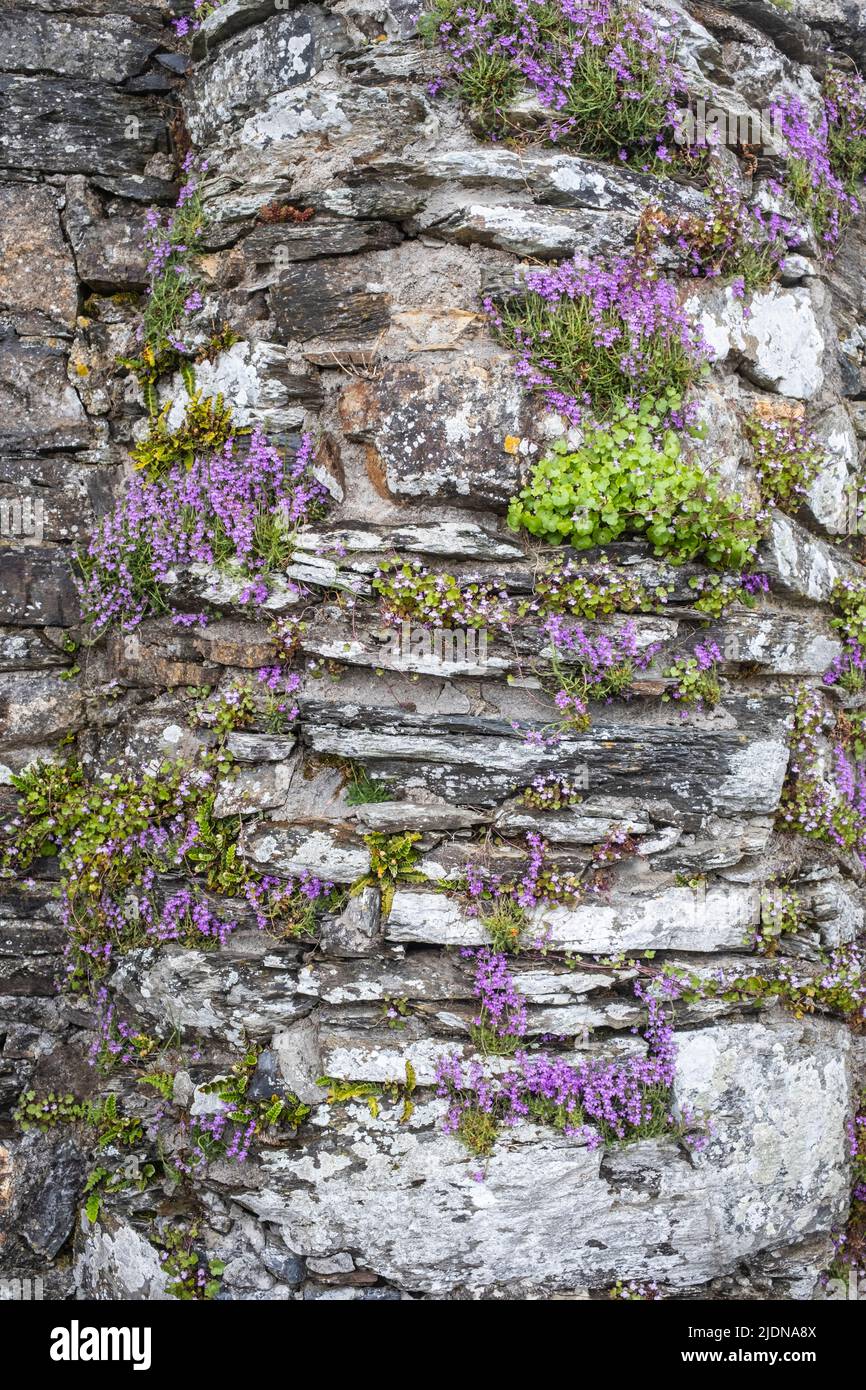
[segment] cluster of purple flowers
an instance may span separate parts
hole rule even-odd
[[[852,756],[850,748],[838,740],[825,744],[825,737],[832,730],[833,720],[823,709],[817,692],[801,691],[798,696],[792,725],[790,774],[792,779],[787,786],[780,813],[780,821],[783,827],[852,852],[862,866],[866,869],[866,763]]]
[[[195,459],[189,470],[178,462],[165,477],[150,481],[139,475],[131,481],[125,493],[91,539],[81,562],[84,578],[78,583],[83,612],[97,632],[118,621],[126,631],[134,629],[152,608],[161,608],[159,588],[175,567],[199,562],[210,565],[230,563],[246,571],[268,596],[264,578],[269,562],[269,548],[261,542],[264,528],[285,536],[319,512],[328,494],[309,469],[313,441],[307,436],[293,461],[288,463],[256,428],[243,449],[236,439],[229,439],[221,451]]]
[[[257,679],[260,684],[264,685],[269,694],[270,710],[271,714],[280,717],[282,723],[292,722],[299,717],[300,709],[293,697],[300,689],[301,679],[297,672],[287,672],[281,665],[260,668],[257,673]]]
[[[751,597],[756,597],[759,593],[770,593],[770,582],[767,575],[759,572],[745,573],[739,576],[739,582],[742,589]]]
[[[766,212],[758,206],[748,204],[737,187],[727,179],[714,162],[710,165],[706,190],[708,203],[706,212],[682,214],[674,220],[666,217],[660,208],[653,207],[643,216],[639,238],[642,249],[651,259],[658,259],[661,246],[666,245],[677,259],[679,271],[694,277],[727,279],[734,275],[740,292],[768,283],[784,266],[784,260],[794,229],[789,221],[776,212]]]
[[[246,1162],[252,1140],[257,1130],[257,1119],[237,1103],[221,1101],[219,1109],[212,1114],[198,1116],[190,1128],[190,1137],[196,1145],[203,1140],[208,1148],[212,1145],[225,1146],[223,1157],[241,1163]]]
[[[705,643],[695,643],[694,654],[699,671],[710,671],[716,663],[720,663],[723,659],[721,651],[715,642],[710,641]]]
[[[620,1279],[610,1292],[610,1298],[632,1301],[659,1301],[662,1297],[657,1283],[653,1281],[646,1283],[634,1280],[624,1282]]]
[[[571,780],[559,774],[537,774],[523,793],[523,800],[526,805],[539,810],[556,810],[580,801],[585,783]]]
[[[281,922],[296,915],[299,910],[330,895],[334,888],[334,884],[304,870],[298,877],[284,880],[268,875],[247,883],[244,888],[244,894],[247,904],[252,909],[259,931],[271,930]]]
[[[843,650],[833,661],[822,677],[824,684],[830,686],[839,684],[846,688],[860,691],[866,684],[866,653],[859,642],[851,637],[844,641]]]
[[[196,272],[197,243],[204,225],[200,199],[200,180],[208,171],[208,161],[197,162],[191,151],[180,166],[184,179],[174,208],[167,213],[151,207],[146,214],[148,263],[147,270],[149,282],[142,319],[136,333],[137,342],[145,350],[144,365],[155,370],[161,354],[169,351],[183,358],[190,355],[192,348],[185,340],[187,321],[205,307]]]
[[[604,840],[593,848],[592,857],[593,863],[598,866],[606,866],[618,862],[628,855],[635,853],[637,849],[637,843],[631,833],[624,826],[615,826],[609,831]]]
[[[859,1278],[866,1277],[866,1092],[862,1092],[856,1112],[846,1123],[847,1148],[852,1167],[851,1205],[845,1229],[834,1234],[833,1241],[836,1258],[829,1273],[846,1278],[853,1274]],[[826,1285],[829,1281],[829,1274],[822,1277],[821,1283]]]
[[[672,1109],[671,1088],[675,1078],[676,1051],[672,1026],[664,1008],[664,1001],[677,998],[681,989],[674,980],[658,975],[650,986],[636,981],[635,994],[647,1006],[648,1020],[643,1036],[647,1044],[647,1055],[618,1062],[588,1059],[575,1066],[561,1057],[517,1052],[514,1068],[499,1076],[490,1077],[479,1062],[466,1066],[455,1053],[441,1061],[437,1069],[438,1095],[449,1103],[443,1123],[446,1133],[460,1134],[469,1113],[483,1113],[499,1124],[515,1125],[527,1118],[550,1124],[596,1149],[603,1144],[641,1137],[648,1132],[680,1132],[681,1125],[692,1126],[695,1118],[682,1116],[679,1123]],[[690,1135],[692,1148],[704,1147],[705,1135]]]
[[[507,898],[526,911],[539,906],[573,901],[581,892],[580,881],[572,874],[562,873],[548,863],[546,841],[536,832],[529,832],[526,836],[528,859],[525,869],[518,879],[506,882],[500,874],[489,875],[477,865],[469,864],[466,868],[466,882],[470,908],[477,911],[479,902],[486,897],[495,901]]]
[[[550,614],[544,625],[544,631],[550,639],[557,656],[579,666],[589,695],[604,698],[621,684],[620,676],[624,668],[628,668],[627,674],[646,669],[651,662],[656,648],[639,649],[637,632],[634,622],[628,621],[611,636],[603,633],[591,638],[581,625],[556,614]]]
[[[491,1034],[495,1044],[514,1044],[526,1034],[527,1020],[525,999],[517,990],[510,972],[506,956],[483,947],[475,951],[468,949],[461,954],[475,959],[476,967],[473,991],[480,1005],[478,1014],[472,1019],[473,1028],[477,1030],[482,1040]]]
[[[221,921],[211,910],[209,904],[187,888],[183,888],[170,895],[157,913],[150,898],[144,895],[138,902],[139,917],[146,925],[147,934],[161,943],[179,941],[189,945],[199,943],[217,942],[222,946],[239,924],[235,921]]]
[[[819,116],[814,122],[804,102],[796,95],[774,105],[771,112],[775,126],[780,131],[788,151],[787,183],[797,204],[813,218],[818,234],[829,255],[833,254],[848,220],[859,212],[861,203],[839,170],[840,134],[846,125],[849,100],[853,119],[850,135],[852,140],[866,140],[866,123],[863,119],[863,78],[853,77],[847,85],[834,80]]]
[[[178,36],[183,37],[200,29],[204,20],[222,5],[223,0],[192,0],[192,15],[179,17],[172,20],[173,26]]]
[[[513,896],[520,907],[528,910],[545,903],[552,904],[564,901],[571,901],[579,890],[577,881],[573,875],[561,873],[547,862],[547,844],[537,832],[528,832],[526,838],[529,855],[529,862],[522,876],[513,886]]]
[[[544,631],[551,641],[554,654],[553,671],[561,686],[554,694],[554,702],[564,724],[579,732],[587,728],[590,722],[588,700],[603,700],[609,703],[614,697],[627,698],[636,673],[648,667],[657,649],[655,645],[639,651],[637,632],[631,620],[611,636],[603,634],[591,639],[580,625],[557,614],[551,614],[546,620]],[[564,662],[569,668],[568,672],[563,669]]]
[[[580,732],[589,727],[590,721],[589,709],[585,698],[562,686],[554,696],[554,703],[564,724],[576,731]]]
[[[88,1050],[88,1063],[92,1068],[98,1064],[105,1070],[117,1063],[130,1066],[138,1057],[135,1041],[140,1036],[127,1021],[118,1016],[116,1005],[109,1001],[107,987],[101,986],[97,992],[96,1003],[99,1010],[96,1034]]]
[[[822,962],[817,974],[792,960],[781,960],[775,964],[773,975],[768,977],[773,987],[769,992],[785,999],[800,1013],[824,1012],[847,1019],[861,1031],[866,1019],[866,965],[861,948],[856,945],[847,945],[830,953]],[[745,988],[746,998],[755,993],[749,987],[755,977],[750,972],[720,966],[705,975],[699,991],[702,997],[730,992],[736,994]]]
[[[572,617],[590,619],[616,612],[649,611],[656,603],[664,605],[667,593],[652,597],[640,579],[613,566],[604,553],[594,564],[579,563],[570,558],[557,557],[542,568],[536,578],[530,612],[561,613]]]
[[[675,283],[648,271],[646,261],[641,256],[625,256],[608,267],[578,257],[550,269],[529,272],[525,279],[527,299],[515,308],[497,309],[488,297],[483,303],[494,325],[517,351],[516,374],[527,389],[540,389],[549,406],[574,424],[579,424],[588,410],[604,411],[612,402],[627,400],[660,386],[685,388],[714,357],[700,325],[685,314]],[[582,389],[577,390],[575,362],[580,357],[584,361]],[[665,363],[665,379],[658,381],[659,362]]]
[[[718,702],[720,695],[719,684],[716,673],[716,666],[723,661],[722,652],[713,640],[702,643],[696,643],[692,656],[675,662],[666,673],[674,684],[663,696],[663,700],[677,702],[681,707],[680,712],[681,718],[686,718],[688,707],[700,711],[712,707]]]
[[[786,503],[797,502],[804,496],[817,471],[823,456],[817,437],[804,420],[754,417],[747,423],[746,431],[753,450],[753,462],[763,499],[784,507]]]
[[[673,44],[660,33],[651,17],[636,5],[618,0],[552,0],[439,0],[432,13],[436,40],[446,56],[448,77],[459,85],[469,100],[486,111],[494,133],[508,128],[506,105],[521,86],[528,87],[552,114],[545,131],[550,140],[571,140],[586,150],[627,158],[632,150],[670,161],[664,133],[676,110],[675,94],[682,89],[682,77],[673,60]],[[433,93],[443,85],[439,79],[430,86]]]

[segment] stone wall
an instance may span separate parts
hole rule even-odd
[[[0,0],[5,43],[0,169],[0,492],[40,519],[39,535],[7,534],[0,556],[3,817],[15,816],[13,774],[73,747],[90,777],[196,755],[210,735],[192,716],[205,686],[223,694],[272,661],[272,619],[300,616],[298,719],[274,733],[260,709],[231,734],[216,814],[240,819],[239,856],[261,874],[315,874],[347,890],[370,874],[369,834],[419,833],[415,874],[386,895],[369,883],[320,916],[314,937],[262,933],[243,900],[218,906],[241,923],[216,950],[151,944],[117,954],[103,982],[120,1018],[164,1047],[174,1077],[168,1103],[121,1064],[105,1076],[87,1062],[105,1005],[58,987],[66,932],[53,861],[39,860],[0,895],[0,1192],[9,1218],[1,1249],[4,1276],[41,1274],[52,1298],[166,1298],[169,1281],[152,1237],[163,1221],[196,1223],[195,1246],[223,1263],[218,1296],[232,1299],[587,1296],[623,1280],[656,1281],[670,1297],[814,1298],[849,1210],[851,1177],[846,1129],[862,1085],[863,1039],[828,1008],[810,1014],[743,996],[683,997],[671,1005],[678,1053],[673,1105],[712,1121],[710,1143],[696,1151],[663,1136],[607,1148],[528,1120],[503,1132],[483,1168],[443,1126],[436,1065],[454,1052],[471,1061],[475,962],[455,948],[482,946],[488,935],[457,886],[470,863],[507,876],[524,872],[527,834],[541,834],[556,870],[580,875],[620,827],[635,841],[600,894],[537,910],[529,931],[544,944],[511,960],[532,1043],[544,1039],[572,1063],[641,1053],[644,1011],[632,988],[642,963],[761,976],[785,967],[819,980],[825,954],[863,941],[863,870],[853,853],[778,830],[794,689],[816,687],[842,647],[830,602],[834,582],[860,570],[849,505],[866,438],[866,286],[862,221],[828,262],[807,228],[782,277],[743,303],[708,280],[682,288],[718,357],[700,392],[706,466],[755,491],[744,421],[757,401],[805,408],[824,461],[801,506],[772,515],[759,559],[771,592],[710,620],[694,608],[695,565],[671,571],[637,542],[607,548],[628,574],[667,582],[665,609],[634,618],[639,649],[657,646],[629,701],[598,706],[590,728],[532,746],[520,731],[557,718],[538,670],[547,639],[531,619],[478,653],[403,655],[384,641],[373,575],[394,553],[469,582],[493,582],[517,602],[531,594],[541,548],[505,526],[506,505],[562,422],[520,384],[481,307],[526,264],[625,252],[650,201],[674,215],[702,207],[700,190],[534,140],[531,102],[522,140],[489,142],[454,96],[430,94],[443,59],[414,35],[414,2],[227,0],[184,45],[162,0]],[[199,565],[171,576],[174,607],[207,611],[205,627],[157,616],[89,643],[79,615],[73,558],[132,474],[128,451],[148,428],[140,388],[116,358],[132,355],[147,270],[145,209],[175,202],[178,165],[190,144],[208,165],[201,258],[207,315],[232,326],[238,341],[196,368],[196,386],[290,452],[309,429],[332,507],[307,528],[258,607],[233,577]],[[751,107],[797,92],[814,105],[829,51],[866,67],[866,20],[858,3],[723,1],[657,10],[676,30],[691,89]],[[190,1182],[137,1181],[162,1121],[214,1110],[206,1086],[252,1049],[259,1049],[250,1095],[292,1094],[311,1110],[296,1131],[265,1137],[243,1163],[214,1160]],[[80,1123],[20,1131],[10,1117],[27,1089],[95,1098],[110,1093],[146,1123],[139,1145],[100,1150]],[[662,699],[669,664],[699,637],[721,649],[722,701],[687,718]],[[768,959],[749,954],[770,885],[780,880],[800,898],[799,926]],[[582,801],[555,811],[532,810],[519,796],[535,775],[587,772]],[[116,1171],[138,1162],[88,1217],[83,1185],[98,1163]],[[739,169],[758,196],[781,164],[770,155]],[[347,768],[390,790],[390,799],[356,802]],[[183,399],[178,376],[159,382],[161,403]],[[314,215],[274,223],[260,214],[274,206]]]

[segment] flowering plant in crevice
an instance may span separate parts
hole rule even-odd
[[[650,612],[667,601],[668,591],[662,586],[653,586],[652,594],[640,579],[612,565],[603,553],[593,565],[580,565],[572,559],[559,556],[541,566],[534,581],[532,611],[540,610],[546,614],[560,614],[573,618],[592,620],[618,612]]]
[[[399,626],[404,619],[413,620],[424,626],[435,628],[468,627],[477,628],[490,627],[508,631],[515,617],[514,605],[506,592],[484,583],[472,582],[462,586],[452,574],[431,572],[418,559],[403,560],[396,558],[381,565],[372,581],[372,587],[380,597],[384,618],[390,625]]]
[[[436,0],[423,16],[418,29],[445,54],[447,77],[430,84],[434,93],[447,81],[453,83],[493,136],[501,136],[516,128],[508,110],[523,89],[529,89],[550,114],[543,131],[549,140],[565,141],[588,153],[627,159],[631,155],[670,163],[671,125],[683,79],[674,61],[672,41],[663,36],[648,12],[624,0]]]
[[[591,861],[593,868],[592,880],[596,891],[608,891],[612,883],[611,867],[626,857],[637,853],[638,843],[627,827],[618,825],[612,827],[601,843],[593,847]]]
[[[677,998],[679,990],[675,981],[659,977],[651,986],[636,980],[635,993],[647,1009],[648,1019],[643,1035],[648,1047],[647,1055],[617,1062],[589,1059],[574,1066],[561,1057],[517,1052],[513,1070],[491,1077],[480,1063],[465,1064],[456,1054],[442,1060],[437,1067],[437,1094],[449,1103],[443,1124],[446,1133],[456,1134],[477,1157],[490,1157],[500,1130],[527,1120],[548,1125],[582,1141],[590,1148],[668,1134],[683,1140],[694,1152],[705,1148],[708,1139],[692,1117],[675,1114],[672,1095],[676,1052],[671,1024],[664,1009],[663,1000]]]
[[[101,985],[96,994],[97,1015],[95,1036],[88,1050],[88,1064],[106,1073],[119,1065],[127,1066],[145,1061],[159,1046],[156,1040],[133,1028],[126,1020],[119,1016],[116,1004],[109,1000],[107,988]]]
[[[720,618],[735,602],[749,608],[754,607],[760,595],[770,592],[769,576],[759,572],[744,572],[740,574],[711,574],[692,576],[687,585],[696,594],[690,606],[710,617]]]
[[[136,332],[138,356],[119,358],[119,364],[136,373],[150,416],[157,412],[156,383],[162,375],[183,367],[188,389],[192,386],[191,362],[195,349],[191,340],[196,334],[192,322],[204,306],[197,263],[198,246],[204,225],[200,183],[208,168],[206,160],[197,165],[191,151],[182,162],[181,171],[184,178],[175,207],[167,214],[155,209],[147,211],[149,261],[147,267],[148,283],[142,317]]]
[[[501,875],[489,874],[480,866],[467,864],[465,888],[470,915],[477,914],[484,919],[487,905],[492,902],[498,907],[508,900],[521,914],[525,914],[540,906],[571,902],[581,895],[582,886],[579,878],[572,873],[562,873],[548,860],[548,847],[542,836],[533,830],[526,834],[527,862],[519,877],[504,879]]]
[[[255,875],[238,854],[239,819],[218,820],[214,813],[217,785],[215,771],[231,765],[220,747],[194,765],[167,762],[137,778],[115,773],[88,779],[79,763],[36,763],[14,780],[19,796],[19,813],[4,827],[3,876],[21,875],[35,860],[55,855],[60,873],[61,914],[67,937],[64,953],[66,983],[78,991],[105,973],[116,953],[140,947],[175,942],[205,950],[222,945],[240,922],[217,915],[209,896],[245,898],[259,925],[278,935],[295,935],[310,928],[310,907],[327,905],[334,887],[311,875],[278,882]],[[191,881],[178,888],[172,881],[182,873]]]
[[[258,1063],[261,1047],[252,1047],[239,1062],[233,1065],[229,1076],[220,1078],[202,1087],[202,1091],[217,1096],[218,1106],[212,1113],[183,1117],[180,1125],[179,1152],[174,1155],[173,1162],[178,1173],[187,1177],[203,1164],[226,1160],[242,1163],[247,1161],[254,1138],[273,1131],[292,1134],[311,1111],[311,1107],[301,1102],[294,1093],[253,1099],[248,1093]]]
[[[688,708],[700,711],[713,708],[718,702],[721,694],[717,671],[717,666],[723,659],[721,651],[714,641],[695,644],[694,655],[675,661],[666,673],[666,678],[674,682],[673,688],[662,694],[662,700],[677,702],[685,718]]]
[[[685,213],[670,218],[658,204],[651,205],[642,213],[636,240],[637,250],[653,262],[660,260],[662,248],[666,248],[679,274],[731,282],[739,296],[767,286],[784,267],[784,260],[794,228],[777,213],[766,213],[760,207],[747,204],[741,193],[715,164],[710,164],[704,189],[708,204],[704,213]]]
[[[192,11],[190,15],[173,18],[172,24],[178,37],[184,37],[199,30],[202,26],[204,20],[221,7],[225,0],[192,0]]]
[[[847,188],[853,192],[860,190],[866,177],[866,82],[860,72],[847,72],[830,67],[824,81],[823,93],[827,120],[827,144],[831,163]]]
[[[295,698],[300,688],[301,680],[299,673],[287,671],[280,665],[259,668],[257,672],[257,682],[264,687],[266,694],[264,717],[268,732],[281,733],[300,716],[300,708]]]
[[[196,1222],[186,1225],[162,1226],[150,1241],[157,1250],[162,1272],[170,1280],[165,1291],[179,1301],[208,1301],[216,1297],[221,1288],[225,1262],[207,1255],[199,1246],[199,1228]]]
[[[781,958],[772,962],[772,969],[756,969],[748,964],[738,967],[719,966],[700,975],[678,968],[666,968],[678,980],[683,1000],[688,1003],[704,999],[717,999],[760,1008],[766,1003],[777,1001],[798,1019],[814,1015],[834,1017],[845,1021],[854,1031],[861,1032],[866,1028],[866,970],[861,950],[856,946],[850,945],[831,952],[816,966]]]
[[[148,613],[169,612],[163,586],[176,567],[200,563],[228,568],[248,580],[244,593],[249,600],[262,602],[268,597],[267,573],[287,562],[293,550],[295,529],[320,514],[328,493],[312,474],[313,440],[307,434],[291,463],[255,428],[243,447],[232,437],[220,451],[197,457],[189,468],[177,462],[163,478],[135,477],[79,557],[82,574],[78,589],[83,613],[95,636],[116,621],[127,631],[134,630]]]
[[[771,115],[787,150],[786,185],[795,203],[811,220],[816,233],[828,256],[833,257],[847,223],[862,210],[860,196],[866,165],[866,86],[860,74],[844,74],[830,70],[825,88],[822,110],[815,119],[797,94],[773,105]]]
[[[656,554],[675,564],[701,559],[714,568],[741,572],[752,565],[767,517],[761,512],[751,513],[740,496],[725,493],[719,480],[697,459],[684,452],[679,433],[666,424],[675,395],[660,402],[646,396],[637,408],[623,407],[608,427],[588,430],[582,445],[574,450],[561,440],[535,466],[528,483],[510,503],[508,524],[556,544],[567,542],[579,550],[606,545],[618,540],[647,539]]]
[[[332,900],[335,890],[335,884],[307,870],[303,870],[297,875],[284,880],[269,874],[250,879],[244,886],[244,896],[247,906],[252,909],[258,929],[279,939],[313,934],[316,926],[318,911]]]
[[[228,735],[237,730],[251,727],[255,714],[255,707],[252,684],[248,681],[236,680],[212,694],[205,688],[207,696],[196,703],[190,715],[190,726],[212,730],[219,745],[223,745]]]
[[[833,661],[822,677],[823,683],[828,686],[838,685],[849,694],[860,694],[866,687],[866,652],[858,641],[850,637],[845,639],[842,652]]]
[[[829,1274],[846,1279],[853,1272],[856,1278],[866,1278],[866,1091],[860,1095],[854,1115],[846,1124],[846,1137],[847,1151],[852,1170],[851,1204],[845,1229],[833,1236],[835,1258]]]
[[[113,773],[88,782],[79,763],[36,763],[15,779],[20,811],[7,826],[3,867],[6,874],[20,873],[37,859],[56,855],[60,870],[63,920],[67,931],[66,976],[72,987],[81,987],[89,973],[104,974],[116,945],[146,944],[148,924],[128,896],[135,887],[150,892],[158,869],[177,872],[199,834],[197,812],[214,779],[207,767],[190,772],[180,764],[163,764],[156,774],[146,773],[139,781]]]
[[[67,1125],[79,1125],[92,1131],[99,1147],[131,1147],[140,1143],[144,1138],[144,1124],[140,1117],[125,1115],[119,1107],[117,1094],[113,1092],[95,1101],[78,1098],[74,1095],[51,1092],[41,1094],[32,1089],[22,1093],[11,1118],[23,1133],[35,1128],[43,1132]]]
[[[381,1008],[381,1021],[390,1031],[403,1031],[407,1025],[407,1020],[412,1011],[407,997],[386,995],[382,1001]]]
[[[535,810],[554,811],[562,809],[580,802],[586,786],[585,780],[570,779],[558,774],[538,774],[524,790],[521,797],[523,804]]]
[[[801,689],[796,695],[794,712],[790,721],[790,757],[787,782],[783,792],[778,819],[779,828],[800,833],[843,851],[851,852],[862,866],[866,869],[866,765],[849,739],[833,737],[835,720],[825,711],[818,692]]]
[[[591,639],[580,625],[552,613],[547,620],[543,629],[550,640],[552,652],[551,665],[554,682],[559,685],[553,699],[564,726],[579,731],[586,729],[590,723],[589,700],[610,702],[615,697],[627,699],[636,674],[650,666],[656,647],[639,650],[637,632],[631,620],[610,636],[603,634]]]
[[[611,1299],[631,1301],[659,1301],[662,1297],[658,1285],[655,1281],[643,1282],[632,1280],[624,1281],[619,1279],[611,1288],[608,1295]]]
[[[586,417],[602,420],[625,404],[635,411],[639,399],[648,394],[660,405],[666,397],[681,396],[701,377],[714,355],[699,325],[688,317],[680,302],[679,289],[642,256],[634,254],[614,261],[610,266],[580,258],[526,274],[522,294],[505,298],[497,307],[489,297],[483,304],[499,337],[517,352],[516,374],[526,389],[539,389],[548,405],[576,426]],[[663,413],[675,418],[680,402],[670,402]]]
[[[103,986],[96,996],[100,1010],[99,1035],[90,1049],[89,1064],[107,1072],[119,1066],[137,1071],[136,1083],[153,1087],[160,1099],[143,1114],[126,1114],[114,1092],[96,1101],[67,1094],[24,1092],[12,1117],[23,1132],[35,1127],[42,1131],[73,1124],[91,1135],[98,1148],[108,1150],[143,1146],[131,1170],[108,1157],[89,1174],[83,1188],[89,1220],[97,1221],[104,1197],[134,1186],[142,1192],[154,1178],[165,1177],[175,1184],[198,1174],[216,1160],[246,1162],[254,1140],[267,1134],[271,1141],[292,1137],[311,1109],[292,1093],[251,1098],[248,1093],[262,1048],[252,1046],[228,1074],[201,1086],[201,1093],[216,1095],[216,1108],[199,1116],[185,1109],[175,1100],[177,1071],[203,1059],[195,1046],[185,1061],[182,1052],[173,1050],[176,1033],[165,1044],[146,1037],[120,1019]],[[163,1070],[141,1071],[153,1052],[158,1051]],[[152,1161],[141,1162],[148,1150],[155,1151]]]
[[[574,904],[587,896],[604,894],[610,889],[612,864],[636,849],[636,843],[624,828],[614,827],[604,842],[595,847],[589,863],[581,873],[563,872],[550,862],[547,843],[537,831],[526,833],[528,859],[521,873],[509,877],[487,871],[482,865],[468,864],[461,890],[468,916],[476,916],[488,934],[494,951],[499,954],[516,954],[528,945],[543,950],[547,945],[547,933],[542,921],[533,941],[526,940],[535,909]]]
[[[478,1011],[470,1022],[470,1035],[474,1044],[485,1054],[498,1055],[511,1055],[516,1051],[527,1030],[526,1002],[514,984],[505,954],[482,947],[476,950],[465,948],[460,954],[476,963],[473,992],[478,1002]]]
[[[815,435],[801,419],[777,419],[756,415],[746,422],[745,431],[753,450],[753,463],[762,495],[766,501],[783,508],[792,505],[798,505],[816,475],[823,456]]]

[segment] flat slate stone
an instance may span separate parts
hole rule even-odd
[[[18,337],[11,334],[0,338],[0,449],[18,453],[48,450],[86,448],[91,441],[92,427],[86,416],[79,397],[67,377],[67,353],[64,347],[51,340]]]
[[[285,342],[297,341],[303,343],[322,338],[332,341],[371,342],[389,325],[389,297],[385,286],[374,284],[359,268],[337,261],[290,265],[270,292],[270,301],[280,339]]]
[[[76,625],[81,617],[78,597],[73,578],[70,555],[65,549],[50,547],[28,547],[7,545],[0,547],[0,621],[11,626],[32,627],[67,627]]]
[[[362,1102],[328,1112],[328,1121],[301,1151],[265,1150],[257,1177],[237,1198],[262,1221],[275,1223],[289,1247],[313,1255],[351,1248],[357,1262],[406,1287],[444,1295],[468,1285],[476,1292],[524,1281],[547,1290],[609,1287],[619,1277],[662,1281],[676,1288],[698,1285],[763,1249],[771,1229],[789,1242],[843,1219],[849,1197],[843,1147],[850,1092],[846,1059],[851,1039],[844,1027],[785,1018],[774,1023],[725,1023],[676,1036],[679,1053],[676,1103],[713,1116],[716,1130],[707,1154],[687,1161],[675,1143],[649,1139],[614,1152],[591,1151],[575,1139],[527,1123],[505,1131],[484,1168],[484,1184],[473,1182],[474,1165],[457,1139],[440,1133],[444,1101],[420,1102],[408,1123],[399,1124],[400,1107],[384,1106],[375,1120]]]
[[[73,259],[61,232],[57,191],[40,185],[20,183],[0,183],[0,319],[8,320],[21,334],[72,333],[78,311],[78,287]]]
[[[46,173],[126,174],[142,173],[149,156],[165,144],[165,119],[150,101],[126,95],[114,88],[95,86],[80,79],[0,74],[0,105],[5,113],[0,131],[0,169],[38,169]]]
[[[632,796],[638,806],[661,804],[684,827],[696,827],[705,815],[766,814],[776,810],[788,759],[784,706],[773,710],[769,701],[745,703],[739,712],[738,726],[708,730],[689,724],[642,727],[634,723],[599,722],[582,735],[567,734],[554,746],[538,748],[529,745],[504,721],[440,716],[427,717],[349,706],[301,705],[306,735],[313,750],[359,761],[386,778],[398,775],[409,795],[422,786],[454,805],[488,805],[522,790],[537,773],[552,772],[565,775],[587,766],[592,796]]]

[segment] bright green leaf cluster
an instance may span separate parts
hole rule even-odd
[[[702,558],[712,566],[742,571],[754,555],[761,532],[759,519],[749,514],[740,496],[723,494],[719,481],[698,461],[684,456],[679,434],[664,426],[655,402],[645,399],[638,411],[620,410],[612,426],[589,431],[582,446],[572,452],[562,440],[536,466],[530,481],[509,508],[509,524],[514,530],[522,527],[553,544],[569,543],[580,550],[630,538],[645,537],[657,555],[678,563]]]
[[[203,399],[198,391],[189,397],[183,420],[177,429],[169,430],[168,419],[173,404],[170,400],[156,417],[152,417],[147,437],[132,450],[136,468],[144,470],[149,481],[165,476],[177,465],[182,465],[189,471],[197,454],[217,452],[222,449],[231,436],[249,432],[235,427],[231,407],[225,404],[222,394]]]

